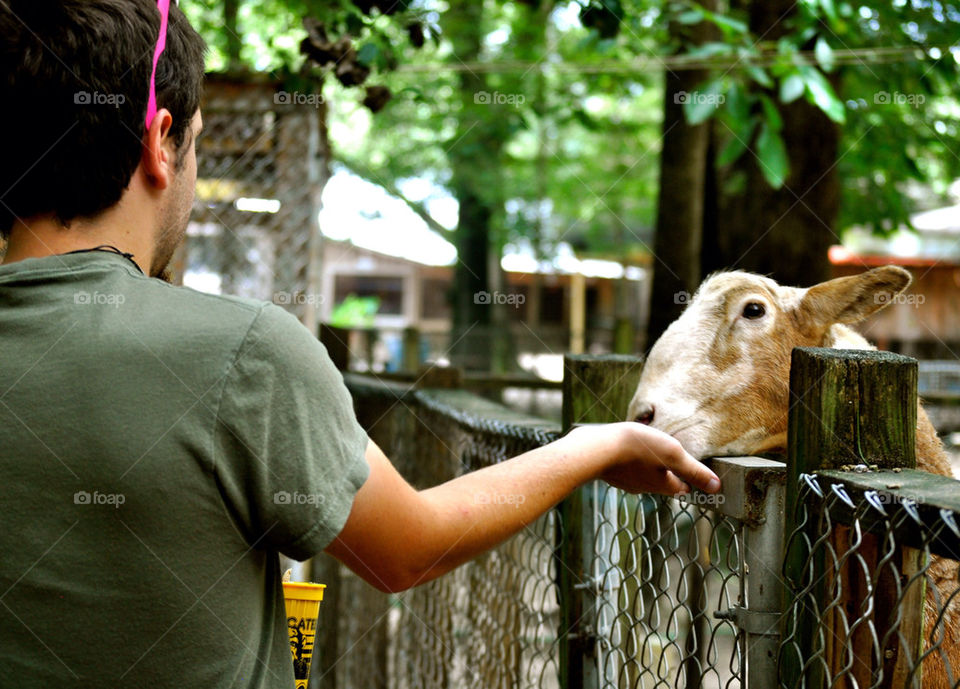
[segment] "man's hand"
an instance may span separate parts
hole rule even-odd
[[[592,424],[573,429],[567,436],[570,442],[582,444],[581,453],[613,443],[608,452],[610,462],[598,477],[616,487],[632,493],[657,493],[672,495],[689,492],[691,486],[709,493],[716,493],[720,488],[720,481],[713,472],[686,452],[678,440],[664,432],[632,421],[612,424]]]

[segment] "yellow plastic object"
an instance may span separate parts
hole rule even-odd
[[[301,582],[283,582],[288,631],[291,651],[294,667],[295,689],[307,689],[308,680],[314,645],[319,609],[326,585]]]

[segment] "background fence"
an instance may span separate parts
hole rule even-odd
[[[204,132],[198,141],[198,183],[186,239],[171,265],[175,277],[199,289],[272,301],[296,314],[312,331],[317,327],[319,309],[321,236],[318,221],[320,194],[329,175],[327,144],[321,105],[296,104],[278,96],[276,83],[252,80],[240,81],[207,75],[203,105]]]

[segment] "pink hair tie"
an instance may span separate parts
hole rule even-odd
[[[161,23],[160,30],[154,53],[150,83],[146,117],[146,128],[148,131],[157,112],[155,78],[159,58],[165,47],[167,31],[168,19],[170,0],[158,0],[158,6],[161,16]]]

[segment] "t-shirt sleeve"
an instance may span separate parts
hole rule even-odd
[[[279,551],[298,560],[306,559],[323,550],[344,527],[355,496],[370,472],[365,456],[368,438],[355,416],[350,395],[322,344],[295,317],[270,303],[263,308],[249,330],[227,374],[219,404],[214,442],[215,472],[224,501],[252,547]]]

